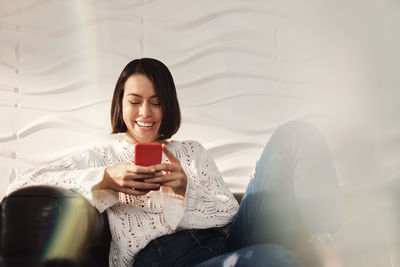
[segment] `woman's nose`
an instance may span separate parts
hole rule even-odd
[[[139,113],[141,116],[145,116],[146,117],[151,115],[151,109],[148,103],[144,102],[141,106],[139,112]]]

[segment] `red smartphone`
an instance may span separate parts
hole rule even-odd
[[[135,165],[146,166],[154,165],[156,164],[160,164],[162,160],[162,145],[159,143],[154,143],[138,143],[135,145],[135,149],[134,160]]]

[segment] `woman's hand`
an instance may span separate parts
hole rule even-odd
[[[169,163],[165,163],[151,166],[158,172],[162,172],[163,175],[159,177],[146,179],[146,182],[159,184],[163,186],[167,186],[173,189],[174,193],[179,195],[185,197],[187,182],[187,177],[183,170],[179,160],[168,150],[165,144],[163,144],[162,149],[169,161]]]
[[[135,165],[131,163],[122,163],[106,168],[105,170],[103,180],[99,184],[94,187],[94,189],[110,189],[119,192],[121,192],[132,195],[143,195],[147,193],[152,190],[160,190],[160,184],[152,182],[147,182],[147,179],[151,178],[155,178],[160,176],[163,174],[161,172],[157,172],[153,166],[147,167]]]

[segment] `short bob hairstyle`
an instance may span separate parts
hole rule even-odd
[[[181,118],[179,103],[178,102],[176,90],[173,78],[168,68],[161,62],[155,59],[149,58],[144,58],[140,59],[135,59],[127,64],[121,73],[117,81],[113,95],[111,110],[111,115],[112,133],[122,133],[127,131],[126,125],[123,119],[122,108],[122,101],[124,94],[125,81],[133,74],[140,74],[144,75],[152,81],[156,95],[157,95],[160,101],[162,113],[162,120],[159,132],[159,139],[162,140],[168,139],[177,132],[180,126]]]

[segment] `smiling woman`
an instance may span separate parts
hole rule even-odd
[[[152,82],[145,76],[140,74],[134,74],[129,77],[125,83],[124,94],[122,102],[122,107],[123,119],[128,131],[125,140],[131,143],[142,142],[153,142],[159,139],[159,131],[162,120],[162,112],[159,99],[155,92]]]
[[[166,66],[161,62],[157,60],[149,58],[132,60],[123,70],[117,81],[112,101],[111,114],[112,133],[125,133],[128,129],[128,122],[132,127],[128,130],[133,130],[135,125],[144,127],[149,126],[148,122],[153,123],[153,118],[149,120],[146,116],[158,115],[157,107],[160,112],[160,118],[161,122],[158,126],[157,138],[149,141],[168,139],[178,131],[181,121],[181,115],[174,82],[172,75]],[[128,109],[129,104],[138,105],[138,115],[130,114],[136,116],[141,118],[125,118],[125,107],[127,111],[135,108]],[[151,113],[143,115],[143,111]],[[147,120],[142,120],[144,116]],[[135,123],[131,123],[133,119]]]
[[[291,250],[296,229],[304,225],[311,240],[331,240],[330,235],[340,228],[341,220],[338,182],[326,143],[317,130],[308,124],[300,122],[288,122],[278,128],[271,138],[257,163],[254,175],[239,206],[213,160],[202,145],[195,141],[179,141],[169,140],[179,129],[181,117],[174,81],[167,67],[157,59],[144,58],[131,61],[123,70],[116,84],[112,101],[111,118],[113,133],[126,133],[123,139],[90,148],[43,167],[25,172],[12,183],[7,192],[32,185],[41,184],[57,186],[76,190],[89,200],[100,212],[107,211],[112,237],[108,264],[113,267],[150,266],[221,266],[229,262],[243,266],[286,266],[297,267],[304,266]],[[134,158],[135,145],[141,142],[162,142],[163,156],[162,163],[149,166],[136,165]]]

